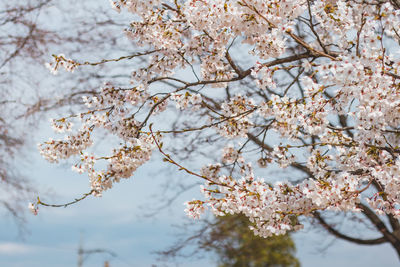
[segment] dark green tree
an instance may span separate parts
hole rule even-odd
[[[249,221],[244,215],[229,215],[214,218],[210,220],[203,219],[200,228],[193,230],[194,224],[179,227],[183,237],[165,251],[158,252],[164,259],[169,261],[173,258],[188,257],[196,257],[203,258],[205,253],[214,253],[217,257],[217,266],[222,267],[299,267],[300,263],[295,255],[296,249],[295,244],[289,234],[264,238],[255,235],[249,228]],[[193,233],[188,237],[188,232]]]
[[[300,266],[298,259],[294,256],[296,250],[295,245],[290,235],[276,236],[272,236],[268,238],[257,237],[249,228],[249,222],[247,218],[241,215],[229,215],[227,216],[217,217],[210,231],[200,239],[200,245],[203,249],[216,252],[218,259],[219,266],[224,267],[273,267],[296,267]]]

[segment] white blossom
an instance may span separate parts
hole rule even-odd
[[[79,158],[72,168],[80,173],[87,173],[93,194],[99,196],[122,179],[129,179],[138,168],[150,160],[155,149],[162,152],[165,160],[205,181],[201,189],[203,200],[193,200],[186,203],[186,213],[196,219],[208,208],[217,216],[242,213],[253,223],[253,233],[265,237],[302,228],[297,217],[311,216],[314,211],[329,210],[351,212],[360,212],[359,202],[367,203],[378,214],[390,214],[400,219],[400,150],[400,75],[399,40],[400,12],[389,3],[374,4],[370,1],[305,1],[283,0],[209,1],[189,0],[179,4],[161,0],[143,1],[114,1],[110,3],[118,11],[125,9],[133,14],[133,20],[126,32],[138,48],[152,48],[140,67],[133,66],[131,84],[121,88],[110,83],[104,84],[96,95],[86,96],[82,99],[86,110],[74,116],[53,120],[53,129],[69,134],[63,139],[47,141],[39,146],[40,152],[47,161],[56,162],[70,158]],[[218,162],[203,166],[198,174],[173,161],[171,156],[163,152],[161,133],[167,135],[168,145],[174,146],[173,140],[180,144],[202,130],[225,144],[221,156],[212,141],[194,138],[193,147],[207,148]],[[262,169],[275,163],[280,168],[294,168],[306,174],[307,178],[292,184],[289,179],[271,183],[268,178],[255,177],[253,167],[255,160]],[[95,142],[93,136],[99,128],[119,140],[108,155],[97,155],[89,151]],[[47,66],[56,73],[60,67],[72,72],[80,63],[59,55]],[[252,150],[241,149],[247,144],[244,139],[257,147]],[[299,35],[295,29],[301,31],[312,26],[312,31]],[[311,11],[312,25],[303,23]],[[99,161],[106,161],[105,168],[99,167]],[[37,214],[37,207],[29,205],[32,211]],[[161,130],[166,124],[171,126],[169,130]],[[235,55],[232,47],[238,47]]]

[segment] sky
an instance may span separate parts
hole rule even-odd
[[[109,261],[111,266],[178,266],[173,262],[159,262],[154,251],[166,249],[176,241],[177,231],[175,225],[181,225],[189,220],[185,217],[183,203],[199,195],[198,187],[181,195],[168,207],[161,210],[151,217],[144,215],[162,204],[162,184],[172,179],[194,179],[170,169],[161,161],[153,161],[139,168],[133,177],[118,184],[100,198],[90,197],[76,204],[66,208],[54,208],[40,207],[39,214],[35,216],[27,212],[23,235],[19,233],[19,229],[11,217],[3,214],[0,221],[0,267],[52,267],[77,266],[78,256],[77,252],[80,245],[85,249],[102,249],[116,253],[116,258],[106,253],[90,255],[82,264],[86,267],[103,266],[104,261]],[[335,239],[325,232],[306,223],[305,229],[293,235],[297,248],[297,256],[304,267],[326,267],[349,266],[356,267],[399,266],[399,260],[393,249],[389,245],[369,246],[362,246]],[[61,165],[50,164],[40,157],[35,145],[53,136],[46,118],[42,118],[42,122],[28,144],[25,155],[18,160],[23,161],[18,170],[35,185],[38,194],[43,201],[55,204],[69,202],[90,190],[87,176],[73,173],[67,164]],[[204,255],[203,259],[183,260],[177,265],[187,267],[216,266],[213,255]]]

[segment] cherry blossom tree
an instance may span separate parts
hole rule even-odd
[[[264,237],[302,229],[302,218],[313,217],[331,233],[340,238],[360,244],[391,244],[400,257],[400,179],[399,140],[400,132],[400,13],[398,1],[360,0],[313,0],[189,0],[185,1],[139,0],[110,1],[115,10],[133,14],[125,33],[139,49],[135,53],[92,62],[57,54],[48,66],[54,74],[61,69],[78,72],[90,65],[99,65],[111,62],[131,62],[132,76],[129,84],[115,84],[112,79],[104,84],[99,94],[82,98],[87,108],[75,114],[52,120],[53,127],[57,132],[66,133],[66,138],[52,139],[39,145],[40,154],[51,163],[74,158],[73,170],[89,176],[91,190],[81,198],[62,205],[47,204],[40,200],[30,205],[35,214],[39,206],[68,206],[90,195],[100,196],[121,180],[132,177],[135,171],[157,153],[166,162],[204,182],[200,189],[204,197],[187,202],[186,213],[196,219],[207,209],[217,215],[242,214],[249,219],[254,234]],[[328,212],[360,214],[372,224],[380,235],[376,238],[366,239],[342,233],[325,219]],[[109,154],[100,153],[91,148],[97,142],[96,133],[109,133],[115,145]],[[218,154],[218,160],[203,164]]]

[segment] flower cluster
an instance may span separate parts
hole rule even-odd
[[[195,108],[197,107],[198,109],[198,105],[201,104],[202,100],[202,98],[200,94],[191,94],[188,92],[184,93],[186,94],[172,93],[171,96],[171,100],[175,101],[176,103],[176,108],[181,109],[181,110],[185,109],[190,105],[192,105],[194,109]]]
[[[72,130],[73,124],[73,123],[64,119],[57,120],[55,119],[51,119],[52,127],[55,132],[61,133],[65,132],[69,132]]]
[[[38,209],[37,205],[33,204],[34,203],[29,203],[28,207],[31,212],[33,215],[37,215],[38,213]]]
[[[61,159],[66,159],[74,155],[78,154],[87,148],[92,145],[92,143],[90,131],[79,131],[76,135],[72,135],[66,136],[64,140],[55,140],[51,139],[43,144],[39,144],[38,146],[40,153],[44,158],[50,162],[57,162]]]
[[[273,185],[268,184],[262,179],[255,179],[251,169],[243,173],[243,178],[236,180],[229,176],[216,174],[210,175],[204,187],[202,185],[201,190],[205,197],[205,201],[193,201],[187,202],[187,209],[189,216],[198,217],[200,213],[204,211],[207,206],[210,207],[213,213],[219,216],[224,216],[225,214],[244,213],[254,224],[253,229],[255,233],[261,236],[267,237],[273,234],[281,234],[287,231],[300,229],[302,227],[297,219],[298,216],[310,216],[314,210],[344,210],[356,212],[360,210],[356,207],[357,200],[356,196],[361,193],[357,189],[359,185],[357,179],[349,175],[333,175],[328,178],[318,180],[308,179],[299,184],[295,185],[288,182],[278,182]]]
[[[250,120],[252,114],[255,109],[255,105],[253,100],[242,96],[243,95],[236,95],[226,102],[222,103],[221,107],[222,111],[222,118],[219,119],[223,122],[216,126],[217,130],[221,135],[226,137],[233,138],[239,136],[245,137],[252,124]]]
[[[234,148],[232,144],[229,145],[223,148],[222,162],[228,164],[229,164],[233,163],[241,158],[240,153],[239,151]]]
[[[57,56],[53,54],[54,62],[44,64],[50,70],[52,74],[57,74],[59,69],[59,68],[63,67],[66,71],[71,72],[73,72],[76,68],[78,65],[78,63],[77,63],[73,60],[65,58],[65,55],[61,54]]]

